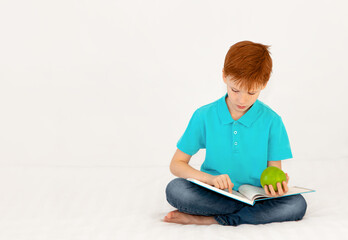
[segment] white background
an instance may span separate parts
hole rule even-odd
[[[268,85],[259,98],[281,115],[287,129],[294,157],[303,161],[344,158],[348,156],[347,73],[346,67],[348,51],[348,20],[346,1],[178,1],[70,1],[10,1],[0,0],[0,113],[0,164],[5,165],[29,165],[140,166],[168,165],[176,149],[176,144],[183,133],[194,110],[223,96],[226,90],[221,73],[225,56],[230,46],[239,41],[248,40],[269,45],[274,64],[273,71]],[[201,163],[204,159],[204,149],[194,156],[192,163]]]
[[[66,0],[52,1],[0,0],[0,239],[12,240],[82,239],[221,239],[299,239],[324,238],[341,239],[348,235],[348,209],[344,200],[348,197],[345,187],[348,163],[348,106],[347,93],[348,19],[346,1],[213,1],[193,0],[99,1]],[[217,100],[227,92],[222,79],[222,69],[225,56],[230,46],[244,39],[269,45],[274,66],[268,86],[260,95],[260,99],[276,111],[283,119],[289,136],[294,159],[283,161],[283,170],[290,175],[290,186],[301,186],[317,190],[304,195],[308,205],[305,217],[300,221],[232,227],[170,224],[161,221],[168,212],[175,209],[166,201],[165,189],[169,181],[175,177],[169,172],[169,163],[176,149],[176,143],[184,132],[193,113],[197,108]],[[192,159],[191,164],[198,168],[205,158],[205,150],[200,150]]]

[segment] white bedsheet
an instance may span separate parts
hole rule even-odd
[[[168,212],[175,209],[166,202],[165,195],[166,184],[175,177],[169,171],[168,166],[139,167],[109,167],[57,166],[1,166],[0,171],[1,188],[0,207],[0,240],[41,239],[49,240],[62,239],[177,239],[282,239],[321,239],[330,237],[330,239],[347,239],[348,230],[347,183],[348,159],[336,159],[334,160],[288,161],[283,163],[283,168],[290,176],[289,185],[296,185],[316,189],[315,193],[304,194],[308,207],[305,217],[301,221],[295,222],[274,223],[262,225],[241,225],[236,227],[216,225],[209,226],[172,224],[160,221]]]

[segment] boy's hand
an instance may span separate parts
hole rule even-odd
[[[287,173],[286,174],[287,181],[283,181],[283,187],[282,187],[280,182],[277,182],[278,193],[277,191],[276,193],[272,185],[264,185],[264,189],[266,194],[271,197],[278,197],[283,195],[287,193],[288,192],[288,188],[287,183],[288,185],[289,177]]]
[[[232,189],[234,185],[231,181],[228,174],[224,174],[222,175],[218,175],[216,176],[212,175],[212,177],[210,181],[210,184],[217,188],[222,189],[228,189],[229,193],[232,193]]]

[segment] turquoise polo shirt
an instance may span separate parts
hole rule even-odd
[[[281,117],[268,106],[258,99],[247,112],[242,117],[237,120],[232,119],[225,100],[227,96],[227,92],[223,97],[211,103],[198,108],[193,114],[185,131],[177,143],[177,148],[183,152],[190,155],[194,155],[201,149],[206,149],[206,156],[200,170],[209,174],[214,175],[228,174],[231,180],[234,185],[233,189],[238,191],[240,185],[245,184],[249,184],[261,187],[260,182],[260,177],[262,172],[267,166],[267,161],[277,161],[292,158],[292,153],[287,133]]]

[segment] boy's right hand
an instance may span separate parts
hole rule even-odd
[[[213,185],[215,187],[223,190],[224,189],[228,189],[229,192],[232,193],[232,189],[234,185],[231,181],[230,178],[228,174],[223,174],[221,175],[214,176],[213,174],[210,180],[210,185]]]

